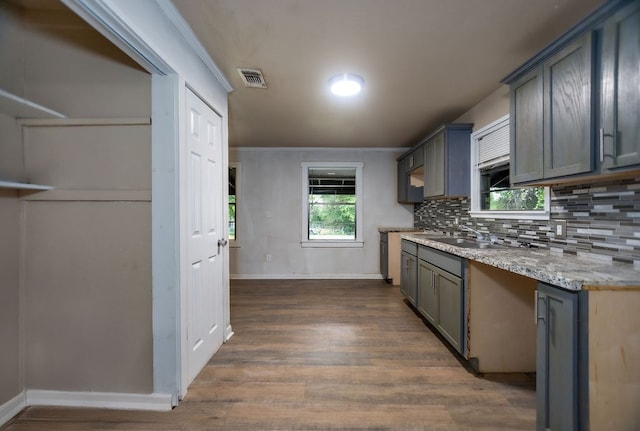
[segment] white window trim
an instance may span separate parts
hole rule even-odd
[[[480,209],[480,186],[478,170],[476,166],[477,154],[477,145],[480,138],[502,127],[509,126],[510,116],[508,114],[474,132],[471,136],[471,141],[470,145],[471,151],[470,165],[471,173],[471,205],[470,216],[474,218],[501,219],[550,220],[550,194],[549,187],[544,187],[545,201],[545,207],[544,211],[489,211]]]
[[[363,238],[363,221],[362,223],[363,207],[363,170],[364,164],[361,162],[301,162],[302,174],[302,221],[301,244],[302,248],[362,248],[364,243]],[[308,239],[308,193],[309,181],[308,176],[309,168],[355,168],[356,172],[356,237],[354,240],[350,239],[340,240],[332,240]]]
[[[229,162],[227,167],[235,167],[236,171],[236,185],[235,183],[236,191],[236,224],[235,228],[236,238],[238,238],[238,228],[239,224],[238,222],[239,216],[238,209],[239,205],[238,198],[240,196],[241,184],[241,162]],[[240,239],[229,240],[229,247],[236,248],[240,248],[241,246],[242,236],[240,236]],[[228,226],[228,220],[227,223]]]

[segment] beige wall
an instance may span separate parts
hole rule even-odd
[[[151,298],[151,130],[148,120],[151,114],[151,77],[73,14],[65,9],[44,14],[22,13],[4,3],[0,7],[0,87],[67,115],[72,123],[62,121],[53,127],[32,126],[21,128],[14,119],[0,116],[0,179],[28,181],[53,185],[55,190],[18,197],[14,190],[0,191],[0,238],[5,239],[14,251],[0,251],[0,327],[0,405],[25,389],[147,393],[153,390]],[[79,127],[72,124],[77,117],[98,119],[91,124],[110,124]],[[24,387],[19,380],[21,362],[24,370]],[[19,356],[19,344],[23,346],[24,357]],[[19,283],[20,268],[25,276]]]
[[[151,278],[151,261],[150,257],[151,229],[150,206],[148,202],[28,202],[26,213],[25,268],[25,307],[23,319],[25,327],[25,376],[27,389],[51,389],[55,390],[152,393]]]
[[[0,406],[20,393],[22,388],[20,361],[20,333],[19,329],[20,291],[19,287],[20,225],[20,206],[15,189],[0,189],[0,276]],[[18,89],[20,70],[22,63],[21,44],[22,35],[19,23],[16,19],[18,10],[7,8],[6,2],[2,2],[0,9],[0,88],[15,93]],[[20,128],[13,117],[0,113],[0,180],[24,180],[24,170]]]
[[[509,87],[505,85],[500,87],[457,119],[454,121],[461,123],[474,123],[474,131],[479,129],[491,123],[501,117],[508,114],[510,109]]]
[[[19,204],[14,190],[0,189],[0,239],[0,289],[0,405],[17,395],[21,390],[19,359],[19,264]]]
[[[152,391],[151,277],[150,129],[147,125],[28,127],[24,144],[27,171],[32,172],[36,182],[54,185],[55,190],[25,197],[24,286],[25,383],[28,389],[148,393]]]

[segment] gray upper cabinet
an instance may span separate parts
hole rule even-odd
[[[398,159],[397,164],[397,201],[401,203],[407,202],[408,198],[408,179],[407,175],[408,169],[408,158],[404,158]]]
[[[443,125],[437,129],[415,146],[398,158],[398,203],[422,203],[424,198],[469,196],[470,182],[470,137],[473,125],[465,123]]]
[[[602,54],[600,103],[599,154],[602,172],[612,172],[627,167],[640,164],[640,128],[638,124],[640,117],[640,4],[636,2],[617,13],[605,22],[602,32]]]
[[[640,134],[638,130],[640,89],[638,85],[640,74],[639,4],[637,0],[610,0],[502,81],[511,86],[511,184],[554,182],[573,179],[577,176],[593,175],[640,168]]]
[[[424,198],[439,197],[445,197],[468,196],[470,189],[470,137],[473,125],[464,123],[458,124],[447,124],[442,126],[424,140],[425,154],[424,185]]]
[[[544,178],[554,178],[592,171],[592,140],[591,126],[592,114],[591,110],[592,62],[592,34],[587,33],[543,63],[544,141]]]
[[[591,96],[592,74],[592,50],[591,35],[587,34],[555,54],[511,85],[511,181],[515,184],[588,172],[592,170]]]
[[[440,132],[425,143],[425,149],[427,164],[425,171],[425,181],[424,196],[428,197],[445,195],[445,169],[444,132]]]
[[[543,178],[544,162],[542,156],[544,147],[543,142],[543,90],[542,67],[538,67],[511,86],[511,106],[510,169],[511,183],[518,183],[526,182]]]
[[[397,189],[397,200],[401,203],[420,203],[423,201],[424,161],[424,146],[419,146],[408,151],[397,159],[398,178]]]

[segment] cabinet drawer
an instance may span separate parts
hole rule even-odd
[[[464,267],[464,263],[465,259],[454,255],[424,246],[420,246],[418,249],[418,257],[423,260],[463,279]]]
[[[414,256],[417,256],[417,250],[418,246],[417,243],[412,242],[407,240],[402,240],[401,245],[401,250],[406,252]]]

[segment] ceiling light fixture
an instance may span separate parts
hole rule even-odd
[[[350,73],[342,73],[329,79],[330,90],[334,94],[341,97],[354,96],[360,93],[364,85],[364,79],[358,75]]]

